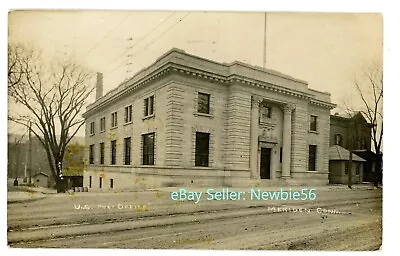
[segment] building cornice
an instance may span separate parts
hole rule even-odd
[[[242,84],[297,98],[310,101],[309,103],[317,106],[331,109],[337,106],[329,102],[316,99],[312,92],[319,92],[308,88],[308,92],[300,91],[295,89],[284,87],[276,83],[269,81],[263,81],[256,78],[234,73],[229,69],[235,65],[241,65],[242,67],[255,69],[256,68],[239,62],[234,62],[230,64],[226,64],[208,60],[197,56],[190,55],[180,50],[173,49],[166,54],[157,59],[156,63],[138,72],[136,75],[120,84],[117,88],[113,89],[104,96],[93,103],[88,105],[86,111],[83,115],[84,118],[114,102],[124,96],[135,91],[152,82],[172,72],[228,85],[233,84]],[[183,65],[182,60],[186,56],[204,61],[208,61],[213,65],[219,65],[223,68],[211,72],[212,68],[196,67],[195,63],[188,62],[188,65]],[[306,85],[306,82],[287,76],[278,72],[275,73],[270,70],[265,70],[264,72],[270,75],[284,79],[301,83]],[[264,71],[259,67],[258,71]],[[173,56],[177,54],[181,56]]]
[[[271,82],[266,82],[251,78],[238,75],[230,75],[228,79],[229,83],[239,83],[248,85],[274,92],[291,96],[303,99],[310,99],[312,96],[312,94],[307,93],[299,91],[298,90],[285,88]]]
[[[103,108],[112,103],[118,100],[122,97],[134,91],[139,89],[145,85],[158,79],[164,76],[172,70],[168,65],[164,65],[146,76],[140,78],[132,83],[130,83],[131,81],[129,80],[123,83],[118,87],[114,89],[109,92],[104,96],[98,100],[93,103],[89,104],[86,111],[83,115],[84,119],[91,114],[99,109]]]
[[[322,101],[315,99],[310,99],[310,104],[325,108],[332,109],[336,108],[337,106],[336,104],[323,101]]]

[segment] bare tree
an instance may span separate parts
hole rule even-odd
[[[87,99],[95,87],[88,84],[91,77],[90,73],[79,65],[71,61],[57,61],[47,64],[36,51],[28,50],[24,46],[8,45],[8,92],[10,97],[20,106],[26,109],[25,115],[22,110],[15,114],[9,114],[9,119],[14,122],[28,128],[42,144],[46,152],[52,176],[57,186],[57,192],[65,192],[64,182],[62,174],[62,164],[66,148],[68,144],[84,123],[80,114],[84,107]]]
[[[14,141],[11,145],[14,150],[15,157],[15,161],[12,162],[10,167],[13,169],[14,175],[14,183],[13,181],[14,186],[18,186],[18,178],[20,174],[19,172],[20,168],[20,158],[21,148],[24,144],[24,142],[23,141],[26,134],[25,132],[22,136],[16,136],[14,137]]]
[[[23,72],[22,67],[22,63],[24,62],[23,58],[29,58],[30,53],[24,52],[24,51],[23,47],[19,45],[13,46],[8,45],[8,87],[12,87],[18,84],[22,79]]]
[[[377,186],[380,181],[381,183],[382,154],[382,149],[381,151],[383,136],[383,68],[381,64],[373,63],[363,72],[354,78],[354,82],[359,98],[362,102],[360,110],[355,111],[354,108],[346,104],[346,112],[351,115],[357,112],[361,112],[371,126],[371,134],[374,150],[376,154],[375,165],[375,170],[374,185]]]

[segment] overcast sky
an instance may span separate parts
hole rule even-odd
[[[252,65],[263,66],[264,13],[218,12],[138,12],[116,11],[18,11],[9,14],[9,41],[25,43],[41,50],[49,57],[56,55],[72,55],[84,65],[95,71],[104,72],[104,94],[115,87],[121,82],[141,69],[151,64],[161,55],[173,47],[181,48],[187,52],[221,62],[242,61]],[[332,102],[340,105],[354,96],[353,102],[356,107],[360,106],[354,86],[353,79],[356,72],[362,72],[372,61],[382,61],[383,23],[381,14],[267,13],[267,38],[266,57],[267,67],[309,82],[309,88],[330,92]],[[83,130],[78,135],[84,135]]]

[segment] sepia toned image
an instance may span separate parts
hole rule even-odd
[[[383,102],[383,15],[376,13],[321,13],[175,11],[109,11],[15,10],[8,14],[8,138],[7,195],[7,240],[9,248],[103,248],[148,249],[251,250],[374,251],[382,246]]]

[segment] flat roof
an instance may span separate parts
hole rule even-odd
[[[147,67],[139,71],[134,75],[121,83],[102,97],[87,106],[86,113],[102,105],[107,105],[110,100],[118,97],[124,92],[149,78],[155,74],[170,66],[175,67],[183,67],[195,72],[204,72],[208,74],[217,76],[226,81],[233,77],[241,79],[249,79],[258,82],[270,84],[289,91],[294,94],[301,95],[308,97],[313,101],[321,103],[327,103],[333,105],[330,101],[330,94],[326,92],[322,92],[308,88],[308,82],[293,77],[271,69],[262,68],[258,66],[253,66],[239,61],[235,61],[228,63],[222,63],[202,57],[186,53],[184,50],[173,48],[157,58],[157,60]]]

